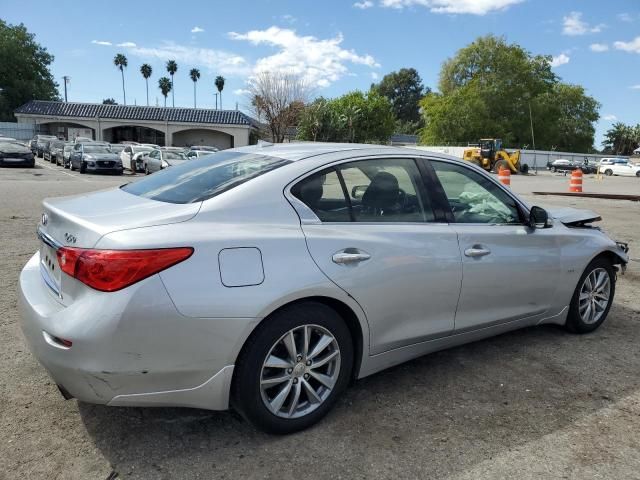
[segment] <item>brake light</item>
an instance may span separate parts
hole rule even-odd
[[[62,247],[57,250],[58,263],[62,271],[91,287],[99,291],[110,292],[120,290],[185,260],[191,256],[194,250],[190,247],[137,250],[98,250],[69,247]]]

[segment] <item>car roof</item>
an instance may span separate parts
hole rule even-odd
[[[337,153],[344,151],[359,151],[363,154],[372,153],[381,153],[407,155],[412,151],[416,154],[424,156],[427,152],[420,150],[403,147],[398,147],[370,144],[342,143],[327,143],[301,142],[299,143],[292,143],[274,144],[266,143],[250,146],[237,148],[233,151],[263,155],[272,156],[292,161],[297,161],[324,154]],[[443,156],[443,155],[434,153],[434,155]],[[434,152],[428,152],[430,155]]]

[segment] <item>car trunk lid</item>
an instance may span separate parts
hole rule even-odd
[[[61,273],[56,254],[57,249],[63,246],[83,248],[93,248],[102,236],[112,232],[130,229],[183,222],[193,218],[199,210],[201,203],[183,204],[170,204],[133,195],[117,188],[104,191],[68,197],[45,199],[43,203],[44,210],[38,229],[40,240],[41,271],[43,280],[63,304],[69,304],[77,292],[77,281]]]

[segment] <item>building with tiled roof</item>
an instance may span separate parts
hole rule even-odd
[[[20,123],[36,124],[40,133],[48,133],[71,140],[78,136],[90,137],[94,139],[116,143],[123,141],[134,141],[164,145],[186,146],[195,145],[211,145],[220,148],[228,148],[248,145],[250,133],[256,124],[252,118],[237,110],[220,110],[196,108],[164,107],[78,103],[34,100],[19,107],[14,113]]]

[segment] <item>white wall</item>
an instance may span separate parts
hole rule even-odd
[[[536,166],[540,168],[546,168],[547,162],[553,161],[561,158],[571,160],[576,160],[582,162],[585,158],[594,163],[605,157],[611,157],[611,155],[595,154],[587,154],[567,152],[532,150],[521,150],[521,163],[529,165],[530,168]],[[446,154],[451,155],[458,158],[462,158],[464,150],[471,147],[445,146],[416,146],[410,148]],[[510,152],[516,151],[513,149],[506,149]]]

